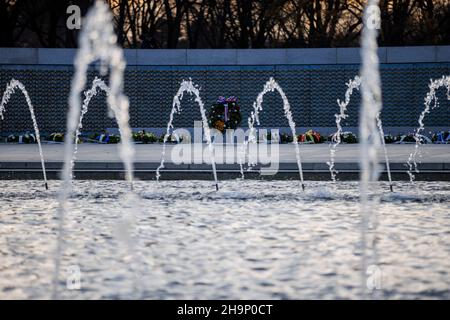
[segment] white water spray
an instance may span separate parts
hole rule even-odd
[[[45,162],[41,144],[40,133],[34,111],[34,108],[28,93],[24,85],[18,80],[12,79],[9,84],[8,84],[4,93],[2,99],[0,106],[0,119],[4,120],[5,105],[9,102],[11,96],[15,91],[17,87],[23,94],[26,100],[30,113],[36,137],[41,163],[45,187],[48,191],[48,185],[45,166]]]
[[[367,251],[366,253],[367,241],[366,236],[368,228],[369,219],[375,220],[376,213],[373,208],[369,203],[369,188],[371,183],[378,180],[380,170],[378,162],[378,150],[381,144],[381,138],[378,130],[377,119],[382,109],[381,79],[379,71],[379,60],[377,52],[378,46],[377,41],[380,18],[379,0],[369,0],[365,8],[363,17],[364,25],[361,43],[362,49],[361,53],[362,59],[361,78],[362,100],[359,123],[359,129],[360,139],[359,143],[360,151],[360,191],[361,213],[361,249],[362,253],[361,280],[361,287],[364,298],[367,290],[366,289]],[[371,245],[374,246],[373,240]]]
[[[88,112],[88,107],[91,100],[98,92],[98,88],[99,89],[105,92],[108,97],[110,93],[110,89],[102,79],[96,77],[93,81],[90,89],[84,92],[85,98],[82,106],[78,125],[76,131],[75,136],[75,140],[74,151],[71,162],[71,171],[73,170],[75,159],[76,161],[76,156],[78,149],[78,140],[81,133],[83,119],[85,114]]]
[[[337,98],[337,102],[340,108],[340,114],[335,114],[337,130],[332,137],[333,144],[331,144],[330,149],[330,162],[328,162],[330,172],[332,181],[336,183],[336,176],[338,172],[335,168],[335,156],[337,148],[341,142],[341,136],[343,129],[341,122],[348,117],[347,108],[354,90],[359,90],[361,83],[361,79],[359,76],[355,76],[355,79],[351,80],[346,84],[348,88],[345,93],[345,100],[343,101]]]
[[[217,177],[215,160],[214,153],[214,147],[212,142],[211,133],[206,115],[206,113],[202,99],[201,99],[199,90],[194,84],[190,78],[189,81],[183,80],[180,85],[179,89],[173,100],[172,108],[167,126],[166,133],[164,137],[162,154],[161,158],[161,162],[159,166],[156,171],[156,177],[158,182],[161,176],[160,171],[164,167],[166,148],[166,143],[168,139],[171,135],[173,128],[173,122],[175,113],[181,113],[181,101],[185,92],[195,95],[195,101],[199,106],[202,119],[203,129],[205,133],[205,137],[208,145],[216,189],[217,191],[219,190]]]
[[[110,91],[107,101],[117,120],[121,136],[121,142],[119,151],[126,170],[126,178],[132,187],[134,147],[131,141],[131,130],[129,126],[129,102],[123,91],[123,77],[126,64],[123,51],[117,44],[117,38],[114,32],[113,18],[109,8],[104,1],[97,0],[92,8],[88,13],[84,21],[79,40],[79,47],[74,62],[75,72],[72,81],[69,103],[69,112],[67,120],[67,129],[65,142],[64,163],[62,174],[63,184],[59,199],[58,218],[58,239],[55,257],[55,269],[53,277],[53,298],[57,298],[62,250],[62,245],[64,237],[64,220],[67,209],[67,201],[71,188],[73,145],[73,140],[79,120],[81,104],[80,95],[86,84],[88,66],[95,61],[100,61],[101,70],[102,74],[106,74],[109,68],[110,75],[109,79]]]
[[[438,99],[436,95],[436,91],[442,87],[447,87],[447,99],[450,100],[450,76],[442,76],[442,78],[435,80],[430,79],[429,90],[426,96],[424,103],[425,107],[420,116],[418,121],[419,125],[414,134],[415,144],[414,152],[410,154],[407,162],[408,168],[407,172],[410,178],[410,182],[414,182],[415,176],[412,172],[420,173],[417,166],[417,158],[421,156],[421,152],[420,148],[422,144],[420,134],[425,128],[424,119],[426,114],[430,113],[431,109],[436,109],[439,105]],[[432,105],[433,100],[434,104]]]
[[[330,162],[327,162],[331,176],[332,181],[336,183],[336,176],[338,172],[335,168],[335,160],[336,152],[337,148],[342,141],[341,137],[343,130],[341,122],[348,117],[347,110],[349,104],[354,90],[359,90],[362,82],[360,76],[355,76],[354,80],[351,80],[346,84],[348,88],[345,93],[345,99],[346,100],[342,101],[338,98],[337,102],[340,108],[340,113],[335,115],[336,121],[337,131],[333,134],[332,139],[334,143],[330,145]],[[391,191],[393,191],[393,186],[388,155],[384,139],[384,132],[381,119],[379,113],[376,118],[378,130],[379,132],[384,153],[387,174]]]
[[[243,158],[245,162],[245,153],[249,142],[257,143],[255,124],[260,125],[259,118],[259,113],[263,110],[262,106],[264,97],[268,92],[272,92],[277,91],[280,95],[282,99],[283,103],[284,114],[288,120],[291,131],[293,137],[293,141],[295,148],[296,159],[302,188],[304,190],[305,188],[303,176],[303,172],[301,159],[297,136],[296,133],[296,125],[293,119],[290,105],[288,100],[284,92],[275,79],[271,77],[264,86],[263,90],[258,95],[256,100],[253,105],[253,110],[250,117],[248,119],[249,131],[249,135],[248,140],[244,140],[243,147]],[[241,157],[240,159],[240,170],[243,178],[243,162]],[[254,164],[249,162],[248,166],[253,166]]]

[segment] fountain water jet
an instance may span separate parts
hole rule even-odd
[[[420,134],[425,128],[424,121],[426,114],[430,113],[430,109],[434,109],[439,106],[438,99],[436,95],[436,91],[442,87],[447,87],[447,99],[450,100],[450,76],[443,76],[439,79],[435,80],[430,79],[429,90],[424,100],[425,109],[422,112],[418,120],[419,126],[416,130],[414,134],[414,138],[416,142],[414,152],[410,154],[407,161],[408,169],[407,173],[408,173],[411,182],[414,182],[415,176],[412,172],[414,170],[416,173],[420,173],[417,167],[417,157],[421,155],[420,148],[422,144]],[[431,105],[434,99],[434,104],[432,107]]]
[[[335,168],[335,156],[337,148],[341,142],[341,134],[343,130],[341,123],[342,120],[347,118],[348,116],[346,113],[348,105],[350,102],[351,96],[355,90],[359,90],[361,83],[361,79],[358,75],[352,80],[351,80],[346,84],[348,88],[345,93],[345,100],[343,101],[337,98],[337,102],[340,108],[340,114],[335,114],[337,130],[332,137],[332,141],[334,142],[330,147],[330,162],[328,162],[330,172],[332,181],[336,183],[336,176],[338,172]]]
[[[264,86],[263,90],[258,95],[256,100],[253,105],[253,110],[250,117],[248,119],[249,131],[249,135],[248,140],[244,140],[243,147],[243,156],[245,161],[245,152],[247,148],[248,142],[256,143],[257,142],[254,125],[260,125],[259,118],[259,113],[263,110],[262,105],[264,96],[269,92],[277,91],[280,95],[283,101],[283,107],[285,115],[288,120],[290,129],[293,136],[293,141],[295,148],[296,159],[300,177],[301,185],[302,189],[305,190],[303,175],[302,165],[300,153],[296,131],[296,125],[293,118],[289,102],[283,90],[275,80],[272,76]],[[243,162],[241,157],[240,162],[240,170],[243,178]],[[253,164],[249,162],[249,166],[252,166]]]
[[[98,93],[97,89],[103,90],[108,96],[110,93],[110,89],[102,79],[96,77],[93,81],[90,89],[84,92],[85,96],[81,110],[78,126],[76,130],[75,137],[75,142],[74,149],[71,166],[71,170],[73,169],[74,163],[76,159],[76,155],[78,150],[78,139],[81,133],[82,123],[84,116],[88,111],[88,106],[92,98]]]
[[[205,137],[208,145],[211,161],[216,190],[217,191],[219,190],[217,177],[215,160],[214,155],[214,147],[212,141],[210,128],[209,128],[203,101],[201,99],[199,90],[194,84],[190,78],[189,81],[183,80],[180,85],[179,89],[177,93],[173,99],[172,109],[170,113],[169,121],[167,125],[166,133],[164,137],[162,154],[161,158],[161,162],[159,166],[156,171],[156,178],[158,182],[161,176],[160,171],[164,167],[166,147],[166,143],[171,134],[171,132],[173,129],[173,122],[175,113],[181,113],[181,101],[185,91],[192,95],[193,93],[195,97],[195,102],[197,102],[199,106],[202,119],[203,129],[205,133]]]
[[[378,162],[378,149],[381,144],[381,138],[378,132],[379,128],[377,118],[382,109],[381,79],[379,71],[378,44],[377,45],[378,30],[379,26],[377,24],[380,20],[379,0],[369,0],[366,5],[363,18],[364,24],[361,41],[361,55],[362,59],[361,76],[362,102],[359,120],[359,129],[360,139],[359,143],[360,151],[360,191],[361,213],[361,250],[362,254],[361,283],[361,287],[364,298],[366,294],[366,282],[367,260],[366,252],[367,246],[367,241],[366,236],[370,219],[376,221],[376,213],[369,201],[369,188],[371,183],[378,180],[380,170]],[[372,241],[373,252],[375,252],[375,243],[373,238]]]
[[[102,74],[106,74],[109,66],[110,74],[109,80],[110,86],[110,93],[107,99],[108,104],[117,120],[121,136],[121,141],[119,151],[126,170],[126,179],[132,188],[133,174],[133,164],[134,148],[131,142],[131,130],[128,123],[129,119],[129,102],[123,91],[123,77],[126,64],[123,51],[117,44],[117,38],[114,32],[113,17],[107,4],[103,1],[97,0],[92,8],[88,13],[84,21],[79,40],[79,46],[74,63],[75,71],[72,81],[69,103],[69,111],[67,121],[67,129],[65,142],[64,163],[62,174],[63,184],[59,198],[58,217],[58,238],[55,256],[55,268],[53,278],[53,298],[57,298],[62,249],[62,244],[64,236],[64,220],[67,208],[67,201],[71,188],[71,179],[73,147],[73,139],[78,123],[81,105],[80,94],[86,83],[88,67],[93,62],[100,61]]]
[[[336,176],[338,172],[335,168],[335,157],[337,148],[341,142],[341,136],[343,129],[341,123],[342,120],[347,118],[349,114],[346,114],[347,108],[354,90],[359,90],[362,82],[360,76],[355,76],[355,78],[347,83],[347,89],[345,93],[345,99],[346,100],[342,101],[338,98],[337,102],[340,108],[340,113],[335,115],[336,120],[337,130],[334,134],[332,138],[333,143],[330,147],[330,162],[328,162],[330,172],[332,181],[336,183]],[[382,125],[382,123],[379,112],[376,117],[377,124],[379,133],[381,138],[381,142],[384,152],[387,173],[390,187],[390,191],[393,192],[393,186],[388,155],[384,139],[384,131]]]
[[[41,162],[42,169],[44,182],[46,190],[48,190],[48,185],[45,166],[45,162],[41,144],[40,133],[34,111],[34,108],[32,104],[28,93],[24,85],[18,80],[12,79],[9,84],[8,84],[4,93],[2,99],[0,106],[0,117],[3,121],[4,119],[5,106],[9,101],[11,96],[15,91],[17,87],[23,94],[26,100],[29,109],[35,132],[36,136],[36,140],[38,144],[38,148]]]

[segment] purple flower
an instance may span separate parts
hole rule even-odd
[[[224,103],[226,101],[225,97],[221,96],[219,96],[217,100],[218,103]]]

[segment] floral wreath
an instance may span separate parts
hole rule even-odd
[[[323,137],[317,132],[312,130],[308,130],[305,134],[300,134],[298,137],[298,141],[304,143],[320,143],[324,141]]]
[[[233,96],[227,98],[220,96],[217,100],[216,104],[212,105],[209,112],[208,116],[208,120],[209,126],[223,132],[227,129],[236,129],[239,125],[241,123],[242,117],[240,110],[240,108],[237,104],[237,98]]]

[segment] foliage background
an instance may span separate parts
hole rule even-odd
[[[346,47],[357,46],[362,24],[362,10],[366,1],[356,0],[269,0],[265,1],[233,0],[106,0],[112,9],[119,41],[124,47],[131,48],[274,48],[297,47]],[[72,4],[79,5],[83,16],[94,0],[0,0],[0,47],[76,47],[78,30],[67,30],[66,23],[68,16],[65,9]],[[425,45],[450,45],[450,0],[381,0],[382,28],[380,36],[380,46]]]

